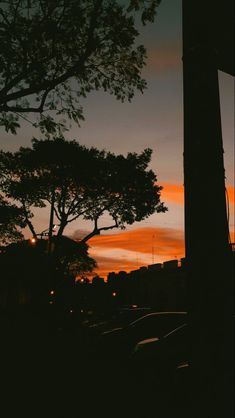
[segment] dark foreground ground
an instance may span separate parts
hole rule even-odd
[[[107,361],[99,356],[89,345],[90,344],[79,321],[75,320],[72,325],[62,327],[59,331],[46,318],[25,315],[21,316],[14,314],[10,316],[2,315],[1,320],[1,404],[2,418],[27,416],[49,418],[59,417],[64,418],[83,417],[117,417],[124,418],[128,417],[185,418],[190,418],[190,403],[189,398],[184,388],[169,385],[163,387],[141,378],[125,364],[118,362],[116,358]]]

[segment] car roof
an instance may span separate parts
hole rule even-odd
[[[134,324],[145,320],[149,318],[156,317],[172,316],[175,315],[175,316],[180,315],[182,316],[187,315],[187,312],[181,311],[183,312],[175,311],[164,311],[162,312],[153,312],[145,315],[137,319],[129,324],[130,325],[134,325]]]

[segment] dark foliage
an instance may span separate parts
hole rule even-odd
[[[55,115],[64,115],[78,123],[83,117],[81,98],[85,97],[90,91],[101,89],[110,93],[120,100],[126,99],[131,100],[136,89],[142,91],[147,86],[141,75],[146,53],[145,49],[142,45],[136,46],[136,40],[138,36],[134,18],[135,12],[139,12],[143,24],[154,19],[155,12],[160,0],[131,0],[121,5],[120,1],[110,0],[63,0],[59,1],[37,0],[8,0],[0,3],[0,125],[4,126],[6,130],[15,134],[20,125],[19,117],[31,112],[41,115],[37,125],[44,132],[54,133],[58,129],[63,129],[63,122],[58,123],[54,120]]]
[[[34,139],[32,148],[21,148],[17,153],[7,153],[1,152],[0,156],[4,177],[2,184],[2,191],[9,200],[16,201],[23,215],[24,224],[28,226],[36,239],[37,233],[33,225],[33,211],[36,206],[38,208],[53,205],[54,214],[57,219],[58,228],[56,233],[58,237],[62,236],[67,225],[80,219],[92,221],[94,225],[93,230],[82,238],[82,242],[86,242],[92,237],[104,231],[116,228],[124,228],[126,224],[130,225],[146,218],[156,212],[163,212],[168,209],[160,201],[160,195],[161,187],[157,185],[157,178],[153,171],[147,168],[151,158],[151,149],[146,149],[140,154],[130,153],[126,156],[118,155],[94,148],[87,148],[74,141],[66,141],[61,137],[54,140],[38,140]],[[104,214],[109,214],[110,224],[104,226],[99,223]]]

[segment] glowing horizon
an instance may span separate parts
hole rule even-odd
[[[183,223],[184,197],[184,188],[182,184],[178,183],[161,182],[160,185],[164,187],[161,193],[161,200],[169,207],[169,211],[163,214],[157,214],[153,215],[145,221],[127,227],[125,231],[116,230],[107,232],[103,235],[93,237],[88,243],[90,248],[89,252],[92,257],[97,260],[98,266],[90,276],[97,274],[105,278],[109,272],[113,271],[117,272],[123,270],[128,272],[143,266],[172,259],[179,259],[184,257],[184,231]],[[227,187],[229,200],[230,212],[230,229],[231,241],[235,242],[234,224],[232,224],[234,217],[234,197],[235,191],[233,186],[229,185]],[[84,228],[76,230],[73,223],[65,233],[73,239],[80,239],[87,235],[91,230],[84,223]],[[38,228],[42,226],[37,214]],[[177,210],[180,217],[177,224],[176,216]],[[45,218],[48,219],[48,214]]]
[[[163,262],[172,259],[177,259],[179,260],[185,256],[184,237],[184,233],[182,229],[162,227],[155,227],[136,227],[127,231],[111,233],[105,235],[93,237],[89,242],[90,250],[91,255],[97,260],[98,266],[92,274],[93,275],[96,273],[101,276],[105,276],[112,271],[116,272],[125,270],[126,272],[157,262]],[[172,202],[183,207],[184,201],[184,190],[183,185],[179,184],[166,183],[162,183],[163,189],[161,193],[161,200],[165,202]],[[234,187],[229,185],[227,188],[229,202],[229,206],[235,203],[234,202],[235,191]],[[230,235],[231,243],[235,241],[234,225],[230,225]],[[232,212],[232,220],[234,213],[234,208],[232,205],[229,210]],[[108,257],[107,253],[111,254]]]

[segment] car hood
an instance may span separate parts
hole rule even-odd
[[[102,332],[101,336],[102,334],[102,336],[105,335],[113,335],[120,332],[121,330],[122,332],[122,328],[121,327],[118,327],[114,328],[110,330]]]

